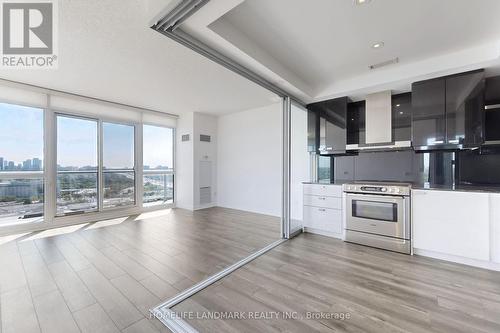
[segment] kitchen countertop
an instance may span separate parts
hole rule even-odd
[[[323,185],[336,185],[340,186],[347,183],[352,183],[352,181],[343,180],[345,181],[339,180],[341,181],[336,181],[332,183],[333,182],[302,182],[302,184],[306,184]]]
[[[449,185],[432,185],[414,184],[411,189],[420,190],[436,190],[447,191],[470,192],[493,193],[500,193],[500,186],[489,186],[467,185],[457,185],[453,186]]]
[[[419,190],[434,190],[447,191],[470,192],[493,193],[500,193],[500,186],[489,186],[467,185],[457,185],[453,186],[449,185],[434,185],[416,184],[412,184],[412,189]],[[350,180],[340,180],[333,182],[301,182],[304,184],[327,185],[335,185],[340,186],[349,183],[354,183]]]

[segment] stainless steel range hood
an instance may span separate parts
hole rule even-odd
[[[412,146],[410,141],[393,141],[392,134],[392,94],[390,90],[376,93],[370,94],[366,96],[366,143],[362,144],[348,145],[346,150],[378,150],[399,149]]]

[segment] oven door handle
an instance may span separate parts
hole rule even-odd
[[[372,201],[385,202],[393,203],[397,201],[398,202],[403,202],[405,198],[404,196],[382,195],[365,194],[353,193],[346,193],[346,197],[350,199],[354,199],[353,198],[361,200],[371,199]]]

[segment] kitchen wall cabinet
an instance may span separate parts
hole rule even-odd
[[[411,141],[411,119],[412,111],[411,96],[411,92],[407,93],[399,94],[392,96],[392,141]]]
[[[478,146],[483,143],[484,139],[483,135],[484,119],[484,71],[472,72],[453,76],[446,78],[446,124],[447,142],[464,144],[464,146]]]
[[[412,208],[413,242],[415,249],[475,260],[490,261],[490,193],[480,193],[430,190],[412,190]]]
[[[445,106],[445,78],[431,80],[414,83],[412,86],[412,128],[413,130],[412,143],[414,147],[425,146],[436,143],[444,144],[446,135]]]
[[[306,231],[331,236],[338,238],[342,238],[343,230],[343,211],[342,186],[338,185],[304,184],[303,187],[304,198],[303,217],[303,224]]]
[[[496,76],[494,77],[490,77],[485,80],[485,104],[487,105],[500,104],[500,76]]]
[[[364,100],[362,101],[353,102],[348,104],[347,115],[347,145],[361,144],[365,144],[366,142],[365,134],[366,104]]]
[[[470,72],[418,82],[412,84],[412,143],[417,150],[428,149],[447,149],[458,148],[460,144],[466,147],[476,147],[484,142],[484,106],[484,69]]]
[[[346,129],[347,125],[346,122],[348,97],[345,97],[335,99],[309,104],[307,107],[309,111],[314,112],[319,118],[319,145],[318,150],[320,154],[340,154],[345,153],[346,149],[347,136]]]

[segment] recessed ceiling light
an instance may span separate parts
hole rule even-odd
[[[401,111],[398,113],[402,115],[403,113],[403,111]]]
[[[369,3],[371,0],[354,0],[354,2],[356,5],[360,5]]]
[[[377,49],[379,49],[383,47],[384,46],[384,42],[383,42],[379,41],[381,42],[376,42],[372,44],[372,48]]]
[[[396,104],[396,107],[400,107],[400,104]]]

